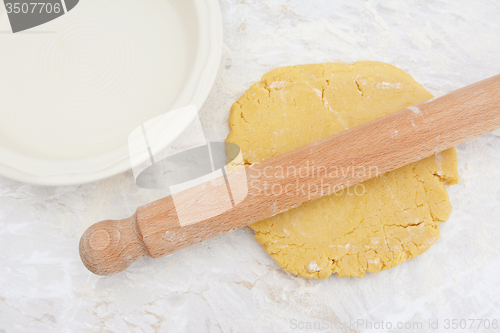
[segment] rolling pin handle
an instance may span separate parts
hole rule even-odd
[[[81,237],[79,247],[80,256],[87,269],[96,274],[101,275],[112,275],[124,270],[131,264],[138,259],[145,256],[149,256],[149,253],[136,226],[136,220],[135,215],[130,218],[122,220],[105,220],[90,226]]]

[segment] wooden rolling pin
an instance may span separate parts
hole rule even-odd
[[[181,226],[172,197],[167,197],[138,208],[132,217],[118,221],[108,220],[97,223],[88,228],[81,237],[79,249],[81,258],[86,267],[95,274],[110,275],[120,272],[140,257],[148,256],[157,258],[225,233],[265,219],[331,193],[325,188],[338,190],[417,161],[476,137],[500,128],[500,74],[442,96],[396,112],[245,168],[229,173],[227,178],[244,176],[246,181],[231,187],[221,178],[186,190],[178,194],[176,198],[192,208],[193,215],[217,208],[216,200],[221,190],[242,191],[248,190],[247,197],[232,208],[198,223]],[[364,176],[358,173],[340,172],[338,177],[332,177],[324,172],[302,174],[287,172],[273,178],[273,170],[285,169],[306,170],[312,166],[334,166],[339,170],[350,170],[353,166],[366,168],[378,172],[365,172]],[[215,202],[203,204],[208,198],[213,198]]]

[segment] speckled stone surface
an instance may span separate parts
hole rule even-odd
[[[77,249],[80,236],[89,225],[103,219],[129,217],[138,206],[165,195],[160,192],[141,189],[135,185],[130,172],[93,184],[69,187],[42,187],[23,184],[0,177],[0,332],[297,332],[312,326],[311,331],[365,331],[368,325],[379,325],[377,332],[411,332],[403,325],[422,325],[418,332],[443,332],[451,319],[500,319],[500,288],[498,282],[500,247],[500,134],[489,134],[457,147],[461,183],[448,189],[454,210],[448,222],[440,224],[441,238],[426,253],[393,269],[359,279],[339,279],[334,275],[324,281],[302,279],[283,272],[254,240],[249,228],[239,230],[160,259],[141,259],[125,272],[109,277],[92,276],[81,264]],[[200,114],[208,139],[221,140],[228,134],[227,119],[230,106],[261,75],[278,66],[335,61],[377,60],[390,63],[408,72],[429,91],[438,96],[500,72],[500,23],[500,2],[494,0],[478,2],[465,1],[252,1],[220,1],[224,27],[224,46],[219,75],[211,94]],[[439,330],[429,328],[429,322],[439,324]]]

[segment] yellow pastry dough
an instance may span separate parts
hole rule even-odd
[[[445,185],[458,183],[456,152],[453,148],[420,161],[364,182],[364,195],[352,195],[353,191],[333,194],[252,225],[256,239],[281,267],[291,273],[307,278],[325,278],[335,272],[340,277],[363,277],[367,272],[376,272],[393,267],[426,251],[439,237],[438,223],[446,221],[452,211]],[[277,68],[264,75],[261,80],[253,85],[232,106],[229,119],[230,133],[225,141],[236,143],[241,147],[245,164],[249,165],[304,145],[387,114],[432,98],[431,94],[414,81],[410,75],[395,67],[384,63],[366,61],[353,64],[330,63]]]

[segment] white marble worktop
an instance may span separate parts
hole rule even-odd
[[[411,332],[395,328],[398,322],[416,326],[414,332],[444,332],[447,320],[476,319],[500,320],[500,243],[500,135],[489,134],[458,146],[460,184],[448,188],[454,209],[449,221],[441,224],[441,238],[426,253],[393,269],[359,279],[331,277],[323,281],[298,278],[283,271],[254,240],[248,227],[159,259],[141,259],[124,272],[110,277],[93,276],[81,263],[78,253],[79,237],[88,226],[103,219],[129,217],[137,207],[161,196],[159,192],[141,189],[136,186],[130,172],[88,185],[65,187],[31,186],[0,177],[0,332],[296,332],[316,323],[316,328],[307,331],[335,331],[365,331],[366,322],[385,327],[372,331]],[[250,85],[272,68],[284,65],[334,61],[378,60],[390,63],[408,72],[421,84],[437,96],[500,72],[500,2],[462,0],[394,1],[277,1],[225,0],[220,2],[224,27],[224,45],[219,74],[211,94],[200,114],[208,139],[223,140],[228,133],[227,118],[230,106]],[[352,323],[351,329],[334,329],[339,322]],[[437,322],[439,330],[428,329]],[[387,330],[388,321],[394,330]]]

